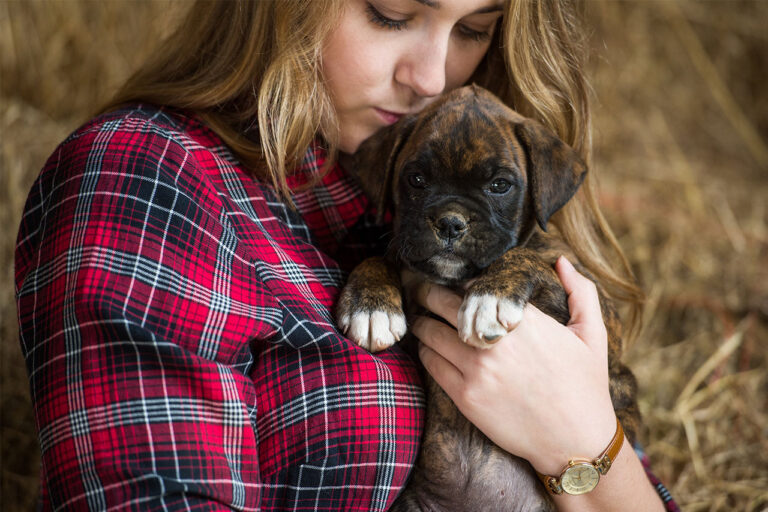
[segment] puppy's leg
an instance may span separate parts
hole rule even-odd
[[[609,389],[613,405],[624,430],[626,436],[633,445],[636,441],[642,424],[641,417],[637,401],[637,382],[631,370],[621,362],[621,358],[623,350],[623,344],[621,336],[622,329],[618,314],[611,304],[601,296],[601,307],[608,336]]]
[[[505,333],[515,328],[522,318],[523,309],[529,301],[562,323],[567,323],[569,318],[567,306],[567,297],[552,266],[541,258],[535,251],[523,248],[516,248],[507,252],[487,269],[468,289],[459,313],[458,326],[460,336],[464,342],[482,348],[488,348]]]
[[[406,331],[406,322],[403,307],[399,273],[383,258],[377,257],[365,260],[353,270],[341,294],[336,307],[336,319],[343,332],[358,345],[372,352],[376,352],[387,348],[400,340]]]

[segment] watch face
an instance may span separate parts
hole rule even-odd
[[[593,490],[596,486],[600,477],[599,473],[595,467],[589,463],[584,462],[582,463],[576,463],[564,471],[561,477],[561,484],[564,491],[569,494],[574,495],[584,494]]]

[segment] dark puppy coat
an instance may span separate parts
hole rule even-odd
[[[566,296],[552,265],[560,253],[575,259],[563,244],[545,233],[548,219],[575,194],[587,170],[577,153],[541,125],[514,112],[486,90],[471,85],[449,93],[416,116],[408,116],[362,143],[351,165],[366,193],[375,201],[380,215],[390,209],[393,214],[393,239],[386,257],[366,260],[354,270],[337,304],[337,320],[350,338],[371,351],[382,350],[400,339],[406,332],[401,273],[403,269],[427,279],[459,289],[471,278],[459,315],[458,335],[467,343],[484,349],[520,322],[523,307],[529,302],[564,324],[569,318]],[[468,422],[438,385],[427,375],[427,415],[422,449],[409,483],[392,510],[553,510],[553,504],[528,463],[501,450]],[[620,328],[614,309],[600,297],[609,338],[609,367],[613,405],[628,437],[633,440],[639,423],[634,376],[620,362],[621,349]]]

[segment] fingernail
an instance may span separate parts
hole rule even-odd
[[[568,270],[575,270],[575,269],[572,263],[563,255],[562,254],[559,258],[560,262],[561,260],[561,265],[562,265]]]

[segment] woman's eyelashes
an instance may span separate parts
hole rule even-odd
[[[377,26],[386,29],[398,31],[407,28],[409,18],[403,19],[395,19],[385,15],[372,4],[366,1],[366,10],[370,21]],[[475,30],[464,24],[458,24],[456,27],[458,34],[464,39],[480,42],[488,41],[491,37],[492,33],[493,25],[486,30]]]
[[[469,39],[478,42],[484,42],[488,41],[491,37],[491,33],[490,29],[484,31],[480,31],[472,29],[464,25],[459,24],[458,27],[459,32],[465,39]]]
[[[399,20],[388,17],[383,14],[377,9],[370,2],[366,2],[366,9],[370,21],[376,25],[385,28],[393,30],[401,30],[406,28],[408,20],[406,19]]]

